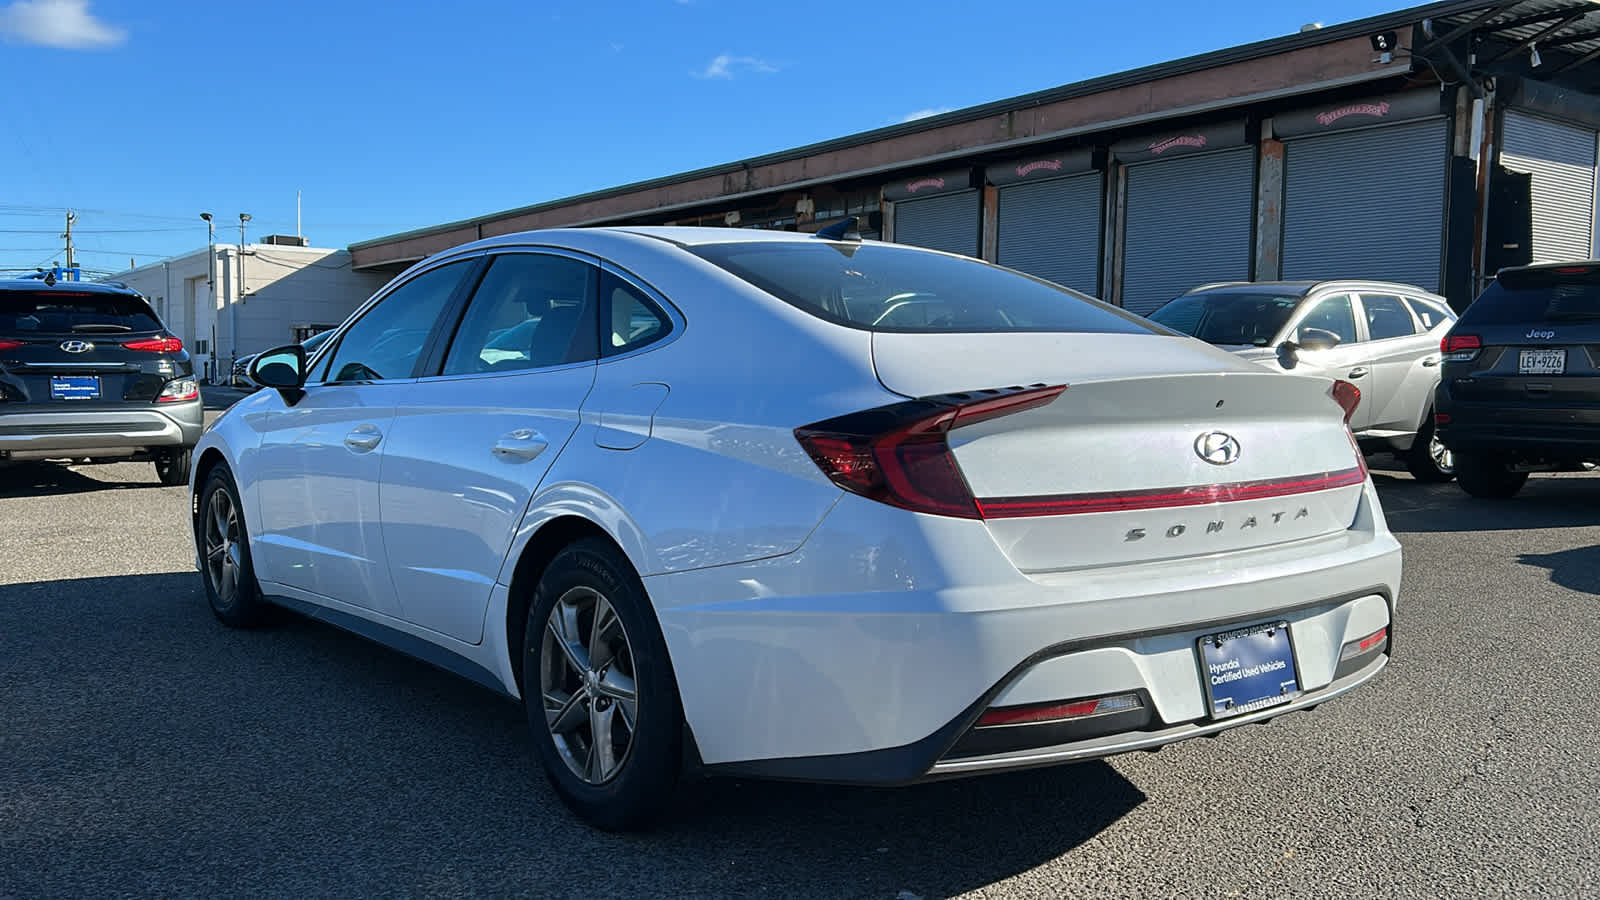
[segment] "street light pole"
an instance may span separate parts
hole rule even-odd
[[[245,294],[244,269],[244,261],[246,241],[246,225],[253,217],[247,213],[239,213],[240,240],[238,268],[239,282],[230,309],[230,326],[231,338],[230,373],[238,358],[238,322],[237,313],[239,304],[243,302]]]
[[[208,235],[207,277],[208,302],[213,312],[208,318],[214,318],[215,290],[215,244],[213,215],[208,212],[201,212],[200,217],[207,223]],[[196,310],[192,308],[185,313],[191,324],[191,335],[201,334]],[[217,358],[214,333],[209,345],[212,372],[207,374],[213,377]]]

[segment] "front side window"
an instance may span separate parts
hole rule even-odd
[[[1056,285],[977,261],[889,245],[753,241],[689,247],[689,251],[777,298],[819,318],[850,327],[883,332],[934,333],[1016,332],[1161,333],[1143,318]]]
[[[1415,325],[1409,312],[1399,297],[1390,295],[1363,293],[1362,299],[1370,340],[1379,340],[1415,334]]]
[[[594,266],[568,257],[531,253],[513,253],[496,256],[475,293],[448,352],[443,375],[484,374],[563,365],[595,359]]]
[[[1355,343],[1358,338],[1350,295],[1336,295],[1321,300],[1300,322],[1291,338],[1298,342],[1304,339],[1308,330],[1319,330],[1337,336],[1341,344]]]
[[[1300,295],[1281,295],[1266,291],[1224,291],[1195,292],[1175,299],[1149,315],[1153,321],[1212,344],[1228,346],[1267,346],[1288,321],[1302,300]]]
[[[641,290],[609,272],[602,275],[602,290],[609,323],[609,338],[603,341],[603,354],[613,356],[640,348],[661,339],[670,331],[671,321]]]
[[[473,260],[462,260],[427,271],[395,289],[364,314],[340,339],[334,350],[327,377],[329,382],[355,382],[411,378],[430,333]]]

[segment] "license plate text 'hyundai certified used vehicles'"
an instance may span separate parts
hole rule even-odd
[[[162,484],[186,484],[191,468],[190,451],[203,430],[203,406],[190,357],[140,294],[119,285],[32,279],[0,280],[0,464],[31,460],[92,461],[152,460]]]
[[[383,289],[310,356],[297,344],[259,354],[250,375],[267,388],[233,406],[204,436],[194,457],[192,518],[198,563],[213,612],[231,626],[257,625],[272,604],[321,618],[457,672],[525,704],[535,752],[560,797],[585,820],[604,828],[640,828],[667,807],[680,779],[703,774],[889,785],[1070,762],[1149,748],[1311,707],[1363,684],[1386,666],[1402,561],[1347,423],[1361,393],[1345,381],[1274,372],[1070,290],[965,257],[858,239],[847,220],[816,235],[694,228],[605,228],[530,232],[469,244],[419,263]]]

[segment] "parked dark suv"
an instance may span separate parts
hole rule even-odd
[[[1507,499],[1519,491],[1532,471],[1578,471],[1600,461],[1600,261],[1579,263],[1546,264],[1501,270],[1495,281],[1465,311],[1441,343],[1442,371],[1435,405],[1437,435],[1454,453],[1458,484],[1472,496]]]
[[[0,280],[0,463],[23,460],[107,461],[144,458],[153,461],[162,484],[186,484],[191,450],[203,431],[203,408],[192,364],[179,339],[170,334],[141,295],[120,285],[28,280]]]

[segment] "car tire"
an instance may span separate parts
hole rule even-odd
[[[178,451],[159,454],[153,462],[159,482],[166,486],[187,485],[192,461],[192,449],[186,447]]]
[[[1405,455],[1404,460],[1408,470],[1416,481],[1431,483],[1449,482],[1455,475],[1454,454],[1437,439],[1434,423],[1430,412],[1422,429],[1416,434],[1411,448]]]
[[[1476,453],[1456,453],[1454,458],[1457,484],[1471,496],[1487,499],[1507,499],[1516,495],[1527,481],[1529,473],[1511,471],[1505,457]]]
[[[620,550],[603,538],[586,538],[570,544],[554,557],[537,585],[524,629],[522,690],[535,751],[555,792],[578,817],[604,831],[628,831],[646,828],[666,810],[675,794],[681,769],[683,716],[677,687],[661,631],[639,577]]]
[[[213,613],[224,624],[233,628],[252,628],[265,623],[272,608],[262,595],[254,571],[245,522],[237,488],[226,466],[218,465],[209,473],[202,495],[194,530],[206,596]]]

